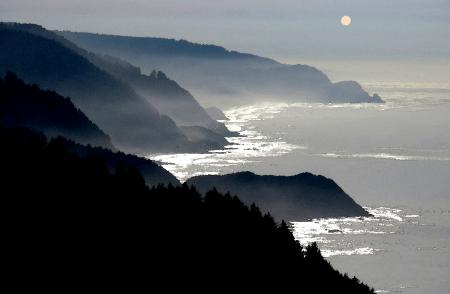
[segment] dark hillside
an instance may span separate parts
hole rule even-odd
[[[3,246],[6,254],[2,265],[8,269],[4,278],[15,285],[15,289],[75,290],[96,289],[132,292],[143,291],[173,290],[214,292],[219,287],[224,290],[247,289],[252,293],[276,288],[278,293],[290,293],[293,289],[307,293],[375,293],[369,287],[336,271],[324,260],[315,244],[304,248],[295,240],[286,223],[277,224],[269,215],[262,215],[256,206],[247,207],[237,198],[211,191],[203,197],[194,189],[186,185],[148,188],[136,168],[120,167],[110,173],[101,159],[82,158],[67,151],[64,145],[55,140],[48,142],[42,135],[26,130],[0,129],[1,191],[3,214]]]

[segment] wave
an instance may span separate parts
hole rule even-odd
[[[328,249],[321,250],[322,255],[326,258],[328,257],[342,255],[348,255],[346,256],[353,255],[373,255],[376,250],[372,248],[368,247],[364,247],[362,248],[358,248],[351,250],[326,250]]]
[[[450,161],[450,157],[425,156],[417,155],[406,155],[386,153],[355,153],[351,154],[333,153],[320,153],[322,154],[317,154],[318,156],[332,158],[338,158],[349,159],[353,158],[364,159],[382,159],[389,160],[410,161]]]
[[[400,222],[403,221],[403,220],[399,213],[403,210],[384,207],[373,208],[365,207],[364,207],[366,210],[376,218],[383,219],[390,219],[395,220]]]

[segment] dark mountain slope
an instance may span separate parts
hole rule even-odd
[[[148,186],[156,186],[160,184],[166,185],[171,184],[176,186],[181,184],[176,177],[159,165],[151,160],[146,159],[138,156],[121,152],[116,152],[100,147],[85,146],[66,139],[62,137],[57,138],[53,139],[52,144],[63,147],[66,151],[75,155],[83,159],[94,159],[103,161],[110,172],[114,172],[118,168],[134,168],[139,171]]]
[[[44,137],[25,130],[7,130],[0,128],[0,171],[3,226],[2,231],[2,246],[6,253],[1,262],[7,270],[3,280],[14,285],[15,289],[27,292],[31,289],[59,292],[63,289],[79,291],[90,289],[125,292],[157,292],[161,289],[171,292],[215,292],[219,284],[222,290],[248,289],[249,294],[273,288],[275,293],[292,293],[292,289],[299,288],[304,293],[375,293],[369,287],[336,271],[321,255],[315,243],[303,248],[294,238],[285,222],[278,224],[268,215],[263,216],[256,206],[246,207],[238,198],[212,191],[203,196],[188,185],[148,188],[139,173],[134,168],[118,167],[115,172],[109,172],[102,160],[78,157],[65,149],[58,141],[47,142]]]
[[[338,186],[335,182],[330,179],[320,176],[313,175],[309,173],[303,173],[293,176],[262,176],[254,174],[250,172],[242,172],[226,175],[207,175],[190,178],[186,183],[196,186],[199,190],[203,192],[215,187],[221,192],[228,192],[239,195],[240,199],[248,204],[255,203],[266,211],[270,211],[277,219],[286,219],[294,221],[316,218],[363,216],[369,216],[369,214]]]
[[[353,87],[355,82],[338,84],[332,83],[324,73],[310,66],[281,64],[274,60],[253,55],[230,51],[218,46],[191,43],[183,40],[178,41],[170,39],[119,36],[85,33],[65,32],[57,32],[82,47],[94,52],[100,52],[113,55],[127,60],[147,71],[158,69],[163,71],[187,87],[204,105],[229,106],[246,103],[252,103],[264,100],[279,101],[304,101],[340,103],[345,102],[383,102],[378,95],[371,96],[360,87]]]
[[[7,73],[3,80],[0,76],[0,124],[7,127],[27,127],[39,130],[51,137],[58,136],[63,136],[84,144],[90,144],[107,148],[114,149],[109,137],[94,124],[89,119],[86,115],[74,106],[69,98],[65,98],[52,91],[45,91],[34,85],[28,85],[18,78],[12,73]]]
[[[60,136],[49,139],[41,132],[26,128],[20,127],[8,127],[0,123],[0,131],[2,144],[6,146],[12,146],[19,143],[18,149],[14,151],[18,155],[22,152],[24,147],[28,148],[37,147],[36,151],[30,151],[30,154],[36,154],[42,157],[47,155],[39,153],[44,151],[41,148],[47,144],[50,152],[62,151],[67,156],[79,158],[87,161],[98,162],[102,162],[106,170],[113,172],[118,169],[135,169],[140,172],[147,186],[167,185],[170,184],[177,186],[181,185],[178,179],[162,167],[153,161],[133,155],[115,151],[101,147],[94,147],[90,145],[83,145]],[[30,167],[20,171],[20,163],[15,168],[25,176],[35,176],[29,172],[34,168],[40,168],[32,165],[38,161],[44,166],[46,165],[45,158],[31,160],[28,164],[26,162],[31,155],[27,154],[23,154],[24,159],[15,159],[24,164],[30,165]],[[7,157],[8,153],[2,156]]]
[[[2,23],[0,27],[0,72],[13,71],[29,82],[37,84],[43,88],[53,89],[62,94],[71,97],[74,104],[84,112],[97,124],[112,137],[113,142],[118,148],[132,152],[169,151],[196,151],[211,149],[205,142],[196,142],[189,140],[170,118],[159,113],[146,99],[141,97],[128,85],[100,69],[83,56],[71,49],[67,45],[50,38],[42,37],[52,33],[34,25],[6,24]],[[38,30],[39,34],[26,32]]]
[[[223,112],[222,110],[216,107],[209,107],[205,109],[211,118],[215,119],[216,120],[229,120]]]
[[[146,75],[142,74],[140,68],[118,58],[112,56],[101,54],[95,54],[80,48],[73,43],[61,36],[45,29],[41,26],[30,24],[8,24],[18,30],[27,32],[53,40],[82,56],[100,69],[130,86],[139,94],[146,99],[157,108],[160,113],[167,115],[174,120],[179,126],[200,126],[211,130],[220,134],[228,136],[235,135],[227,130],[224,125],[213,120],[189,92],[181,87],[174,81],[170,79],[162,72],[154,72],[150,75]]]
[[[101,57],[101,61],[97,56],[96,64],[103,69],[132,86],[138,94],[144,97],[162,113],[174,119],[177,125],[186,127],[193,126],[206,128],[223,136],[233,136],[235,134],[227,130],[224,124],[212,119],[206,111],[189,92],[180,86],[173,80],[167,77],[163,72],[157,71],[152,71],[150,75],[142,74],[140,68],[136,67],[125,61],[111,56],[106,55]]]

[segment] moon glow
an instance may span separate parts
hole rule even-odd
[[[344,15],[346,16],[342,16],[341,20],[341,24],[344,26],[349,26],[351,24],[351,20],[352,21],[350,16]]]

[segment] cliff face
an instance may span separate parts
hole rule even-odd
[[[338,186],[335,182],[330,179],[308,173],[303,173],[293,176],[262,176],[247,172],[224,175],[210,175],[193,177],[187,181],[188,184],[196,186],[200,191],[206,191],[215,187],[220,192],[229,192],[234,195],[239,195],[240,199],[248,204],[255,203],[265,211],[270,211],[271,214],[278,219],[284,219],[295,221],[317,218],[368,216],[370,214],[366,211]]]

